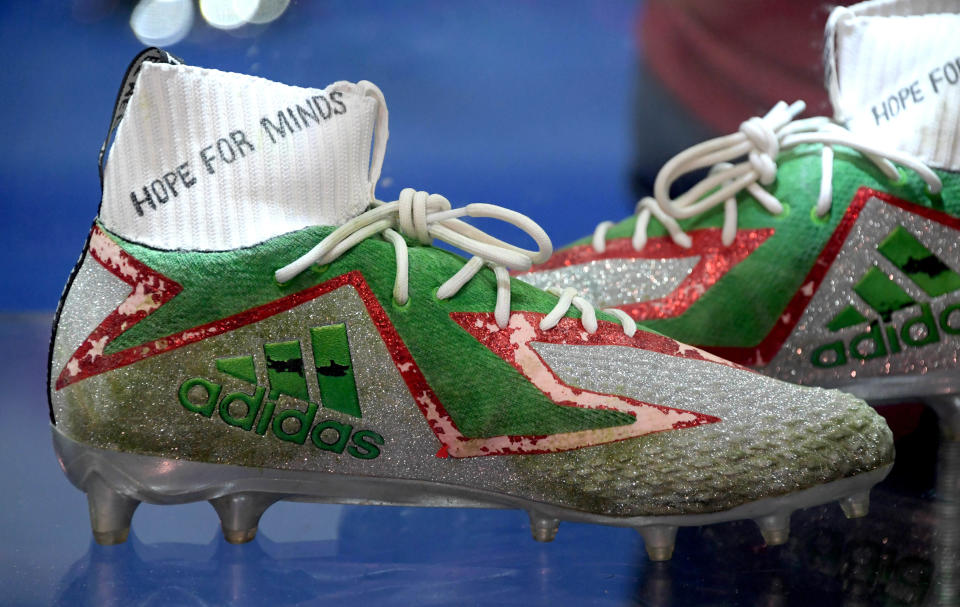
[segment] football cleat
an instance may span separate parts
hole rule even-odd
[[[442,196],[406,189],[390,203],[373,199],[387,140],[387,109],[374,84],[338,82],[322,90],[291,87],[256,78],[187,66],[164,52],[151,48],[136,59],[124,83],[113,126],[117,130],[103,174],[103,203],[57,313],[50,363],[50,393],[54,446],[67,477],[88,496],[93,534],[102,545],[124,542],[138,503],[172,504],[207,499],[218,513],[227,542],[251,541],[266,508],[282,498],[353,504],[511,508],[528,511],[534,539],[550,542],[564,519],[639,529],[652,559],[671,556],[677,527],[755,518],[770,544],[786,541],[791,510],[832,501],[858,500],[888,473],[893,459],[892,436],[882,419],[863,402],[845,393],[788,385],[637,326],[625,312],[601,312],[571,290],[546,292],[508,276],[545,261],[553,248],[542,229],[523,215],[484,203],[455,208]],[[531,236],[538,250],[526,250],[495,239],[461,221],[466,215],[510,222]],[[431,245],[437,239],[469,253],[468,260]]]
[[[639,201],[635,215],[620,222],[602,222],[589,236],[557,252],[548,262],[519,277],[533,285],[571,287],[599,305],[617,307],[654,330],[782,380],[843,389],[874,402],[921,398],[953,416],[960,391],[960,121],[960,13],[922,14],[921,3],[880,1],[835,9],[828,20],[826,49],[827,81],[837,118],[800,118],[804,103],[779,103],[764,116],[747,119],[736,133],[703,142],[676,155],[659,171],[652,196]],[[709,173],[685,193],[672,191],[671,184],[688,172],[707,169]]]

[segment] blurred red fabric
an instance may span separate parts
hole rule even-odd
[[[642,58],[649,69],[679,103],[708,126],[719,132],[732,132],[748,117],[763,114],[778,101],[806,100],[809,115],[831,115],[831,111],[823,84],[822,51],[824,26],[832,6],[849,2],[829,4],[813,0],[649,0],[640,15],[637,31]]]

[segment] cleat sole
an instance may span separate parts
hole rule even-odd
[[[279,496],[266,493],[248,493],[244,492],[227,495],[209,500],[220,518],[222,532],[227,542],[234,544],[242,544],[253,540],[256,534],[260,519],[268,507],[280,499]]]
[[[99,544],[106,546],[124,543],[128,537],[133,515],[140,501],[114,491],[99,475],[91,474],[87,482],[86,489],[91,525],[95,541]]]
[[[228,543],[236,545],[248,543],[255,538],[257,531],[257,527],[252,527],[254,528],[243,530],[232,530],[222,529],[224,538]]]
[[[531,531],[533,539],[539,542],[550,542],[554,540],[557,534],[559,526],[559,519],[552,517],[541,515],[531,510],[529,513],[531,527]]]
[[[128,527],[124,529],[111,531],[93,531],[93,536],[96,543],[102,546],[111,546],[125,543],[128,539],[130,528]]]
[[[790,533],[790,513],[776,513],[754,519],[767,546],[778,546],[787,543]]]
[[[840,506],[846,518],[850,519],[861,518],[867,516],[869,509],[869,491],[866,491],[842,498],[839,501]]]
[[[935,411],[939,418],[942,435],[949,441],[955,441],[960,440],[960,396],[956,395],[944,395],[926,398],[924,401],[926,405]]]
[[[670,525],[650,525],[652,526],[640,527],[637,529],[644,541],[646,551],[650,560],[656,562],[671,560],[673,554],[678,527]]]
[[[929,372],[924,375],[894,375],[886,377],[867,377],[855,381],[822,386],[828,388],[835,388],[854,395],[872,404],[876,404],[923,401],[935,409],[942,407],[956,411],[960,405],[960,376],[955,369],[943,369]]]
[[[761,519],[780,513],[820,505],[865,492],[886,477],[892,465],[789,494],[765,498],[724,511],[698,514],[620,517],[580,511],[495,492],[437,482],[347,475],[294,470],[266,469],[172,459],[100,449],[74,441],[52,427],[54,447],[66,476],[77,488],[89,494],[93,529],[107,541],[120,539],[128,531],[134,510],[140,502],[155,504],[177,504],[209,500],[217,510],[226,540],[236,544],[254,538],[260,517],[271,504],[281,499],[341,504],[514,509],[530,511],[533,538],[547,541],[557,532],[553,521],[583,522],[639,529],[652,560],[667,560],[672,549],[666,538],[675,534],[677,526],[697,526],[743,519]],[[93,503],[98,505],[96,520]]]

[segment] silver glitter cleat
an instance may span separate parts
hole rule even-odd
[[[123,542],[138,503],[173,504],[206,500],[216,509],[227,542],[251,541],[266,508],[282,499],[350,504],[508,508],[528,511],[535,540],[551,541],[563,520],[637,528],[653,560],[669,559],[678,527],[741,519],[759,520],[770,544],[782,540],[789,511],[864,494],[887,474],[893,459],[892,437],[883,420],[859,399],[837,392],[785,384],[639,327],[624,314],[599,312],[569,290],[553,294],[511,279],[506,268],[523,269],[546,258],[552,248],[541,228],[523,216],[489,204],[453,209],[444,197],[406,190],[392,203],[371,199],[386,141],[386,107],[378,88],[369,83],[337,83],[323,90],[299,89],[234,74],[191,68],[155,49],[146,52],[130,69],[105,180],[103,206],[59,307],[51,351],[50,390],[54,448],[69,480],[88,495],[94,536],[101,544]],[[530,252],[494,239],[457,219],[464,215],[501,219],[523,229],[539,244]],[[204,107],[233,107],[238,114],[213,117],[173,110],[198,98]],[[163,145],[140,155],[144,132],[166,132]],[[341,179],[331,199],[322,192],[331,161]],[[429,245],[438,238],[469,252],[469,261]],[[278,158],[291,165],[283,180],[270,180]]]

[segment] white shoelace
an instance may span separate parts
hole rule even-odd
[[[780,152],[804,144],[822,144],[820,190],[815,210],[821,218],[829,212],[833,195],[833,146],[840,145],[859,151],[872,162],[891,180],[899,180],[901,176],[893,162],[917,173],[934,195],[943,189],[940,178],[919,159],[908,154],[878,147],[858,137],[827,116],[795,120],[805,108],[805,102],[798,101],[789,106],[781,100],[763,117],[754,117],[742,123],[738,132],[699,143],[676,155],[661,168],[654,183],[654,196],[640,200],[635,210],[637,217],[632,243],[634,249],[641,250],[647,242],[647,228],[652,215],[659,220],[675,243],[688,249],[693,242],[676,221],[700,214],[722,203],[725,207],[721,241],[727,246],[733,243],[737,230],[737,194],[747,190],[764,209],[775,215],[783,211],[783,204],[762,187],[774,183],[777,171],[776,158]],[[670,198],[670,187],[684,174],[710,166],[710,174],[678,197]],[[594,231],[592,245],[597,252],[604,252],[606,233],[615,223],[606,221],[599,224]],[[743,157],[736,165],[730,162]]]
[[[453,210],[445,197],[407,188],[401,192],[398,200],[390,202],[375,200],[371,209],[340,226],[304,255],[275,272],[275,279],[281,283],[287,282],[314,264],[325,265],[332,262],[361,241],[381,233],[394,246],[396,261],[396,275],[392,297],[402,306],[409,301],[408,280],[409,261],[407,246],[402,233],[428,246],[435,238],[474,255],[463,267],[439,287],[435,295],[440,300],[452,297],[486,265],[490,265],[495,273],[497,288],[495,318],[499,328],[506,328],[510,318],[511,283],[508,269],[524,271],[536,264],[545,262],[552,253],[552,244],[544,229],[523,214],[490,204],[470,204]],[[556,326],[572,305],[581,311],[581,324],[588,333],[596,333],[598,326],[593,305],[576,294],[576,289],[569,288],[561,290],[554,288],[549,291],[559,297],[556,306],[539,322],[542,331]],[[458,219],[462,216],[495,218],[510,223],[527,233],[537,244],[538,251],[526,250],[502,241]],[[637,326],[628,315],[619,310],[606,310],[620,319],[625,335],[633,336]]]

